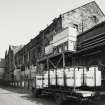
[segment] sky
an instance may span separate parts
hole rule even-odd
[[[40,30],[42,30],[48,26],[52,21],[53,19],[57,17],[61,14],[76,8],[85,4],[94,0],[0,0],[0,58],[4,58],[5,54],[5,51],[8,50],[10,44],[11,45],[24,45],[26,44],[40,32]],[[105,0],[95,0],[96,2],[99,6],[105,15]]]

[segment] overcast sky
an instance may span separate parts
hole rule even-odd
[[[68,11],[77,7],[85,4],[94,0],[0,0],[0,58],[3,58],[5,54],[6,49],[8,49],[9,45],[16,45],[25,44],[27,43],[39,33],[39,31],[44,29],[47,25],[48,24],[50,24],[54,18],[59,16],[60,14]],[[99,5],[101,9],[105,14],[105,0],[95,0],[98,5]]]

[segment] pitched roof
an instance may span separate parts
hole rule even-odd
[[[103,15],[105,15],[101,9],[100,8],[95,1],[93,1],[88,3],[87,3],[83,5],[73,9],[62,14],[60,15],[66,14],[72,11],[77,10],[83,7],[90,6],[88,5],[93,5],[93,4],[97,6],[99,8]]]

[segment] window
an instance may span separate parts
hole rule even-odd
[[[91,17],[93,22],[96,23],[98,22],[98,18],[95,16],[93,16]]]
[[[77,24],[73,24],[73,26],[76,30],[77,29],[78,32],[78,25]]]

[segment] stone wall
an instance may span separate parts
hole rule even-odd
[[[62,27],[65,28],[69,26],[73,26],[73,27],[77,28],[77,29],[79,32],[80,33],[85,31],[91,28],[97,24],[103,22],[101,21],[105,21],[105,16],[98,6],[94,0],[93,2],[91,2],[87,4],[73,10],[65,13],[63,14],[62,15]]]

